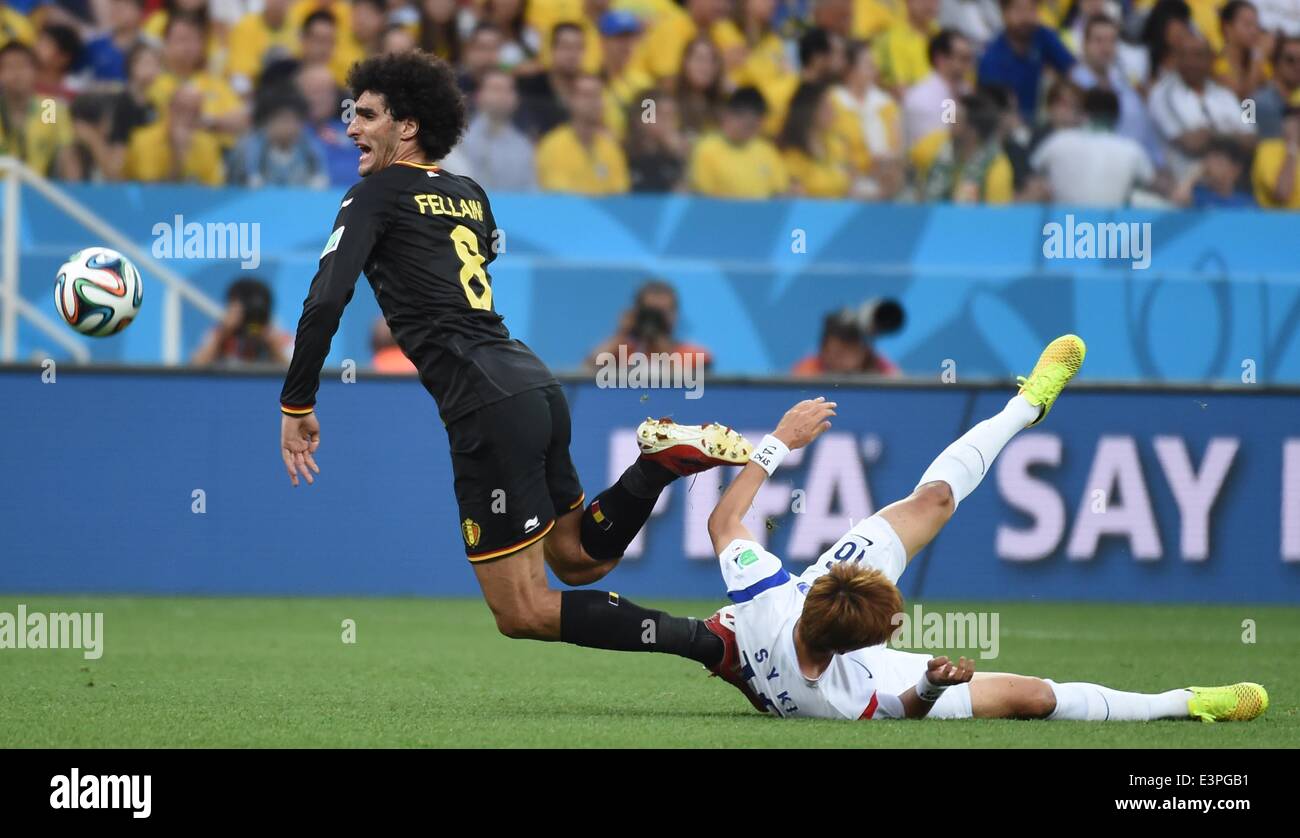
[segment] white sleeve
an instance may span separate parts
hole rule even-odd
[[[905,712],[901,700],[895,695],[877,691],[875,695],[877,706],[875,713],[869,718],[878,719],[900,719],[905,718]]]
[[[733,539],[719,555],[720,568],[730,598],[736,603],[747,602],[765,591],[781,585],[790,580],[790,576],[784,568],[779,558],[767,551],[755,541],[744,539]]]

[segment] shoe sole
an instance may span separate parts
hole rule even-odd
[[[753,447],[741,434],[718,423],[701,426],[682,425],[665,419],[648,419],[637,428],[638,445],[642,453],[648,455],[660,454],[678,446],[686,446],[719,464],[744,465],[753,454]]]

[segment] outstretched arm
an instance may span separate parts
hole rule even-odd
[[[727,488],[708,520],[708,530],[716,554],[720,554],[735,539],[752,540],[752,535],[741,520],[750,507],[761,485],[788,451],[806,446],[831,426],[829,418],[835,414],[836,403],[819,398],[800,402],[787,412],[773,433],[763,439],[750,462],[745,465],[741,473]]]

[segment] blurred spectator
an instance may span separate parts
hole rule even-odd
[[[541,139],[536,152],[537,179],[543,190],[595,195],[604,195],[626,192],[629,188],[629,176],[623,151],[603,125],[604,113],[603,91],[599,79],[589,75],[579,75],[575,80],[569,104],[571,113],[569,122],[556,128]]]
[[[500,67],[499,55],[502,44],[502,34],[493,24],[479,23],[471,32],[465,43],[461,71],[458,75],[458,81],[461,91],[471,100],[485,74]]]
[[[631,188],[635,192],[674,192],[684,188],[687,162],[690,150],[690,143],[681,128],[679,108],[675,97],[664,91],[653,88],[642,93],[642,98],[654,102],[653,120],[638,101],[628,107],[626,146]]]
[[[381,52],[384,33],[387,23],[387,11],[383,0],[352,0],[349,20],[350,37],[357,51],[355,58],[373,56]]]
[[[200,95],[202,127],[221,133],[222,144],[233,144],[236,135],[243,132],[249,125],[249,114],[241,99],[223,78],[206,70],[204,26],[202,19],[183,14],[173,14],[168,18],[162,53],[163,70],[151,85],[149,95],[159,113],[164,113],[177,90],[184,85],[192,86]]]
[[[951,30],[942,30],[931,39],[928,46],[928,57],[932,70],[926,77],[906,90],[902,99],[907,146],[911,149],[921,138],[945,127],[945,113],[952,117],[956,100],[968,91],[968,78],[974,65],[974,50],[971,42],[964,36]]]
[[[1210,79],[1211,56],[1208,44],[1199,34],[1184,38],[1175,52],[1176,71],[1166,74],[1152,87],[1149,97],[1151,115],[1164,143],[1165,157],[1175,177],[1182,180],[1214,135],[1223,135],[1235,140],[1247,151],[1254,145],[1254,125],[1243,120],[1240,102],[1234,93]]]
[[[729,198],[768,198],[784,194],[789,190],[789,176],[780,154],[773,144],[759,136],[766,108],[762,95],[754,87],[743,87],[734,92],[723,110],[719,130],[702,137],[696,144],[691,156],[688,179],[692,190],[706,196]]]
[[[1071,70],[1069,79],[1085,91],[1098,87],[1112,91],[1119,99],[1120,115],[1116,133],[1139,142],[1157,167],[1163,164],[1163,151],[1148,114],[1146,105],[1141,96],[1129,83],[1117,60],[1117,46],[1119,42],[1119,25],[1112,19],[1102,16],[1093,16],[1085,23],[1082,36],[1083,49],[1081,59]]]
[[[340,60],[340,27],[336,18],[330,11],[318,10],[308,15],[300,27],[298,57],[303,67],[322,66],[331,69],[338,84],[345,85],[349,65]]]
[[[66,25],[45,25],[39,34],[34,47],[38,68],[35,90],[39,95],[59,98],[70,101],[82,86],[79,79],[71,74],[80,62],[83,50],[82,41],[76,30]]]
[[[586,366],[590,369],[596,368],[601,353],[609,353],[618,358],[621,347],[626,358],[634,353],[680,355],[693,355],[698,369],[709,368],[712,363],[711,353],[704,346],[679,340],[676,336],[679,314],[679,301],[675,288],[665,281],[656,279],[645,282],[636,292],[632,307],[621,314],[615,334],[597,346],[588,357]]]
[[[892,23],[895,15],[892,9],[898,5],[896,0],[808,0],[813,27],[845,40],[851,37],[868,38],[875,37]],[[789,14],[802,16],[806,10],[800,11],[797,7]]]
[[[1229,0],[1219,12],[1224,49],[1215,60],[1212,68],[1215,79],[1240,99],[1244,99],[1265,82],[1269,74],[1269,65],[1274,38],[1259,27],[1258,14],[1254,6],[1246,0]]]
[[[1258,0],[1256,4],[1259,12],[1259,23],[1266,30],[1272,32],[1278,32],[1291,37],[1300,37],[1300,0]]]
[[[290,21],[289,12],[293,0],[264,0],[261,12],[245,14],[231,29],[229,39],[228,68],[232,87],[241,94],[248,94],[263,68],[271,61],[291,57],[297,52],[300,34]]]
[[[955,31],[965,37],[975,51],[981,51],[1002,30],[1002,19],[998,0],[940,0],[938,16],[937,20],[941,28]],[[933,65],[933,53],[929,57]]]
[[[627,128],[626,117],[629,106],[641,101],[640,93],[652,85],[648,75],[632,62],[641,37],[642,26],[636,15],[626,11],[607,11],[598,20],[601,49],[601,60],[599,75],[604,85],[606,101],[606,124],[617,139],[623,140]]]
[[[256,128],[241,139],[232,152],[228,183],[254,188],[266,186],[294,186],[322,188],[329,184],[327,165],[323,154],[307,128],[307,104],[295,87],[261,90],[257,105]]]
[[[682,129],[689,138],[695,139],[717,127],[717,115],[725,98],[725,75],[722,57],[712,40],[702,37],[689,42],[681,63],[681,73],[670,81],[670,86],[678,102]]]
[[[102,182],[108,179],[113,170],[115,160],[114,150],[109,141],[113,107],[111,96],[99,94],[86,94],[76,98],[69,109],[72,122],[73,141],[70,154],[65,158],[62,176],[65,180]]]
[[[797,90],[790,104],[785,124],[777,140],[794,194],[817,198],[841,198],[849,195],[855,184],[855,175],[848,146],[833,131],[836,115],[830,88],[823,84],[804,82]]]
[[[998,131],[1002,139],[1002,149],[1012,168],[1014,194],[1017,201],[1043,202],[1048,199],[1047,186],[1041,177],[1035,175],[1030,164],[1030,159],[1038,134],[1037,127],[1027,125],[1019,109],[1014,92],[1004,85],[981,84],[976,91],[994,104],[1000,116]],[[914,154],[920,150],[919,146],[913,150]]]
[[[0,7],[0,48],[11,42],[17,42],[30,46],[35,42],[35,31],[31,23],[23,13],[15,8],[10,8],[7,4]]]
[[[1290,105],[1285,110],[1282,122],[1281,135],[1277,138],[1262,141],[1256,150],[1251,178],[1255,197],[1261,207],[1277,209],[1300,209],[1300,106]]]
[[[39,174],[49,176],[60,176],[66,171],[73,172],[71,160],[73,133],[66,106],[61,100],[44,98],[36,94],[37,58],[33,48],[17,40],[11,40],[0,48],[0,154],[15,157]]]
[[[419,13],[418,46],[423,50],[433,54],[455,65],[460,61],[462,48],[461,37],[457,19],[457,0],[418,0]]]
[[[334,186],[351,185],[357,181],[358,152],[352,139],[346,135],[347,124],[344,120],[343,92],[336,84],[331,69],[320,65],[300,68],[294,79],[297,89],[307,106],[307,125],[324,160],[329,184]]]
[[[1049,85],[1044,102],[1046,119],[1040,122],[1032,131],[1030,146],[1031,152],[1045,140],[1056,132],[1065,129],[1077,127],[1084,122],[1084,92],[1066,78],[1057,78]]]
[[[843,75],[846,65],[846,43],[843,37],[829,30],[815,27],[806,31],[798,41],[799,74],[800,82],[829,83],[836,81]]]
[[[788,102],[798,84],[798,77],[792,66],[789,51],[776,26],[775,15],[778,0],[736,0],[733,7],[733,19],[744,40],[744,58],[731,75],[731,80],[738,86],[752,86],[757,88],[771,107],[774,102]]]
[[[1020,111],[1027,122],[1033,123],[1041,81],[1045,70],[1051,70],[1061,76],[1066,75],[1075,62],[1074,57],[1064,45],[1054,31],[1039,22],[1037,3],[1033,0],[1000,0],[1005,26],[1004,31],[989,44],[980,61],[978,75],[980,83],[1001,84],[1010,87],[1015,94]]]
[[[1283,112],[1288,104],[1300,106],[1300,38],[1283,36],[1277,39],[1273,57],[1273,77],[1253,93],[1257,131],[1260,139],[1271,139],[1280,136]]]
[[[107,0],[107,32],[89,41],[85,47],[85,56],[92,78],[101,81],[127,81],[126,56],[141,40],[141,25],[144,15],[144,0]]]
[[[409,51],[418,47],[418,43],[415,37],[408,28],[402,25],[393,24],[386,28],[381,40],[381,54],[395,54]]]
[[[520,103],[517,121],[521,129],[530,137],[537,138],[548,133],[565,121],[569,115],[568,100],[572,97],[582,70],[585,36],[581,27],[570,23],[559,23],[551,32],[551,63],[548,70],[517,78],[517,87]]]
[[[738,63],[743,58],[744,38],[733,22],[726,17],[728,6],[727,0],[683,0],[680,10],[666,3],[661,13],[656,15],[644,39],[645,46],[640,57],[641,67],[656,83],[678,75],[685,70],[682,66],[689,44],[698,37],[707,37],[722,57],[730,63]]]
[[[818,352],[799,361],[791,370],[794,376],[809,376],[854,374],[861,375],[897,377],[902,373],[892,361],[876,350],[872,339],[863,328],[856,312],[846,309],[828,314],[824,321]]]
[[[899,104],[892,96],[878,85],[878,73],[871,50],[865,42],[853,41],[848,46],[847,68],[841,83],[836,86],[834,92],[834,102],[856,125],[870,158],[872,169],[899,160],[903,151],[902,122]]]
[[[381,316],[377,318],[372,329],[371,344],[373,353],[372,366],[377,373],[398,375],[417,373],[416,367],[397,345],[385,319]]]
[[[158,118],[157,109],[149,95],[154,83],[162,71],[160,50],[142,41],[131,49],[127,59],[128,80],[124,90],[114,95],[111,100],[111,121],[108,136],[110,151],[109,157],[104,163],[103,174],[109,181],[122,178],[127,148],[132,132],[153,122]]]
[[[1171,196],[1175,204],[1198,209],[1213,208],[1243,208],[1258,206],[1253,196],[1239,187],[1246,162],[1241,150],[1233,141],[1222,138],[1214,138],[1209,144],[1202,158]]]
[[[504,70],[496,69],[487,72],[480,82],[475,99],[475,112],[461,141],[442,164],[451,171],[471,177],[488,191],[529,192],[537,188],[533,146],[511,121],[518,106],[514,77]]]
[[[886,30],[873,40],[873,47],[882,85],[897,94],[926,77],[931,70],[928,55],[930,39],[938,32],[937,18],[939,0],[904,0],[905,9]]]
[[[536,72],[539,68],[536,63],[541,46],[541,41],[536,30],[527,24],[527,0],[484,0],[481,19],[496,26],[503,36],[503,42],[500,54],[500,61],[503,68],[517,72]]]
[[[1158,0],[1144,20],[1141,40],[1146,44],[1148,52],[1148,77],[1153,80],[1158,80],[1168,71],[1173,69],[1174,55],[1178,47],[1193,34],[1190,8],[1184,0]]]
[[[958,104],[956,120],[949,130],[934,133],[913,149],[913,159],[918,172],[922,199],[928,201],[951,201],[959,203],[1008,203],[1014,199],[1013,171],[1001,144],[1001,114],[997,105],[986,93],[964,95]]]
[[[254,277],[241,277],[228,287],[226,297],[226,309],[222,320],[208,332],[203,342],[192,358],[191,363],[197,366],[235,366],[244,364],[267,363],[287,366],[292,337],[275,326],[271,319],[273,297],[270,286]]]
[[[225,181],[220,142],[214,133],[202,128],[203,93],[195,84],[185,83],[175,90],[165,110],[166,115],[159,121],[132,131],[128,145],[124,166],[124,176],[128,179],[149,182],[194,182],[212,186],[220,185]]]
[[[1034,170],[1043,174],[1048,181],[1051,199],[1056,203],[1084,207],[1118,207],[1127,205],[1135,187],[1154,182],[1155,170],[1142,147],[1131,139],[1115,133],[1120,105],[1117,96],[1109,90],[1095,88],[1085,94],[1084,105],[1087,121],[1083,127],[1063,127],[1051,134],[1034,152],[1031,162]]]

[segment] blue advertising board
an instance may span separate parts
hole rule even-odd
[[[322,473],[315,486],[290,487],[278,452],[278,376],[10,367],[0,372],[0,591],[327,595],[474,595],[478,589],[464,556],[444,432],[431,399],[413,378],[362,377],[352,384],[327,371],[320,395]],[[1300,393],[1247,388],[1225,390],[1078,389],[1067,391],[1045,423],[1015,437],[930,549],[918,556],[901,581],[905,595],[943,598],[1300,603]],[[1002,408],[1011,390],[948,385],[912,387],[782,383],[754,384],[705,380],[701,399],[677,390],[606,389],[585,378],[565,383],[574,418],[572,454],[590,497],[603,488],[636,456],[632,429],[648,415],[671,415],[682,421],[722,420],[757,440],[798,399],[824,394],[840,403],[834,427],[808,449],[795,454],[762,490],[750,519],[753,530],[794,570],[812,560],[856,520],[909,493],[931,459],[968,426]],[[723,593],[704,524],[727,476],[715,470],[673,484],[607,586],[629,595],[719,598]]]
[[[1043,206],[977,207],[798,200],[730,202],[681,196],[604,198],[494,194],[493,210],[501,231],[492,268],[495,305],[514,334],[535,348],[555,370],[578,369],[589,351],[610,334],[640,283],[653,276],[670,280],[681,294],[680,336],[710,348],[718,375],[782,374],[815,349],[825,313],[881,295],[899,299],[908,313],[904,330],[880,341],[881,349],[914,376],[937,376],[947,360],[958,362],[963,378],[1000,377],[1054,336],[1071,331],[1088,337],[1093,347],[1085,379],[1300,383],[1300,267],[1293,246],[1300,238],[1300,213],[1235,210],[1185,212],[1085,211]],[[292,331],[342,198],[339,191],[123,185],[66,187],[72,197],[218,300],[237,276],[256,275],[274,287],[276,322]],[[98,242],[32,190],[23,190],[19,261],[23,296],[49,309],[55,272],[71,252]],[[84,341],[97,361],[160,363],[163,287],[145,272],[145,305],[135,324],[114,341]],[[370,331],[379,309],[363,285],[344,317],[328,363],[370,362]],[[1108,258],[1097,247],[1089,257],[1081,232],[1135,224],[1143,254]],[[20,358],[64,357],[47,337],[25,323],[19,333]],[[212,322],[186,305],[182,333],[187,358]]]

